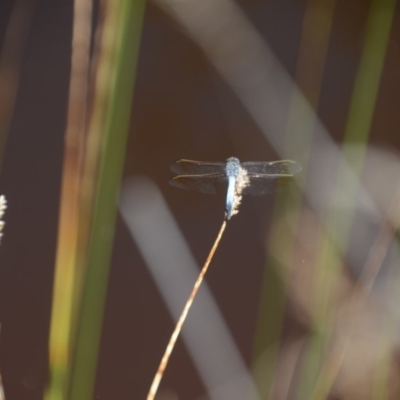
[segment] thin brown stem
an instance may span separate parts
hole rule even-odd
[[[214,255],[227,224],[227,220],[224,220],[216,239],[206,260],[195,283],[191,293],[179,318],[170,339],[160,363],[147,396],[147,400],[153,400],[157,392],[160,383],[177,339],[182,328],[185,320],[192,305],[199,288],[208,269],[210,263]]]
[[[13,7],[5,34],[2,48],[0,50],[0,166],[1,168],[3,158],[4,150],[13,116],[20,80],[22,61],[34,14],[36,9],[37,1],[33,0],[16,0]]]

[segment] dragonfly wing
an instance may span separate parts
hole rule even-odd
[[[248,173],[247,177],[248,177],[250,181],[248,186],[244,187],[242,194],[247,195],[264,195],[269,194],[282,189],[291,185],[295,182],[293,175],[271,174],[256,174]]]
[[[169,183],[173,186],[188,190],[192,190],[203,193],[209,194],[226,193],[227,187],[227,182],[226,175],[221,173],[212,173],[214,174],[192,175],[179,175],[170,180]]]
[[[248,173],[259,174],[284,175],[293,175],[298,173],[302,170],[302,166],[298,162],[290,160],[278,160],[280,161],[264,162],[245,162],[241,163],[242,168],[244,168]]]
[[[210,162],[196,161],[183,159],[175,162],[171,165],[171,170],[175,173],[181,175],[209,174],[214,173],[223,173],[225,170],[226,162]]]

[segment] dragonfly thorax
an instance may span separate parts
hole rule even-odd
[[[231,157],[227,159],[226,164],[226,173],[227,177],[233,176],[237,178],[240,172],[240,160],[234,157]]]

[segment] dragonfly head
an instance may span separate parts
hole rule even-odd
[[[226,162],[229,163],[240,164],[240,162],[238,158],[234,157],[231,157],[227,159]]]

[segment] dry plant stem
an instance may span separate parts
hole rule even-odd
[[[0,374],[0,400],[5,400],[4,390],[3,387],[2,378]],[[1,324],[0,327],[1,329]]]
[[[81,207],[82,179],[83,164],[86,151],[85,136],[87,101],[87,84],[89,69],[90,39],[92,16],[92,0],[75,0],[73,21],[72,42],[71,75],[69,89],[67,124],[66,128],[59,217],[57,252],[53,288],[53,295],[49,344],[49,365],[51,376],[44,398],[48,399],[65,399],[70,374],[76,324],[76,311],[75,307],[78,295],[75,283],[76,277],[82,268],[83,263],[82,243],[79,227],[82,222]]]
[[[3,234],[2,231],[4,227],[5,222],[4,224],[3,218],[5,211],[5,210],[7,207],[7,203],[4,195],[1,195],[0,198],[0,240]],[[0,375],[0,400],[5,400],[4,390],[2,380],[1,373]],[[0,327],[1,329],[1,325],[0,323]]]
[[[37,2],[36,0],[29,1],[23,0],[16,0],[13,7],[5,34],[0,54],[0,167],[1,167],[5,145],[14,113],[14,109],[19,85],[22,60],[31,25]]]
[[[399,209],[400,199],[400,187],[396,193],[387,213],[387,215],[376,240],[370,251],[370,253],[354,291],[352,296],[353,312],[356,312],[358,308],[362,306],[360,296],[357,291],[357,287],[361,288],[367,297],[370,294],[375,280],[380,270],[394,235],[397,229],[400,225],[400,213]],[[329,376],[328,381],[332,383],[337,376],[350,343],[350,338],[354,329],[354,324],[352,324],[345,339],[340,340],[338,343],[334,344],[321,368],[321,369],[312,398],[314,400],[320,399],[324,394],[324,382],[326,382],[326,377]]]
[[[183,325],[195,297],[207,271],[210,263],[214,255],[227,224],[227,220],[225,219],[221,227],[217,237],[206,260],[196,281],[191,293],[179,318],[165,351],[147,396],[147,400],[153,400],[157,392],[160,383],[172,352],[175,344]]]

